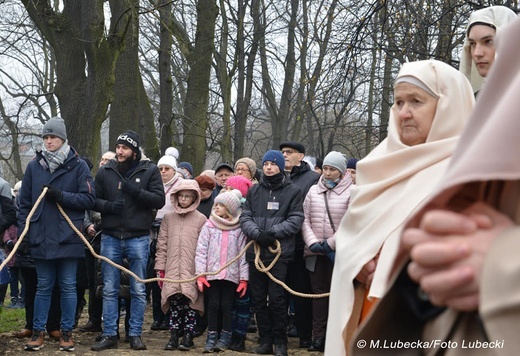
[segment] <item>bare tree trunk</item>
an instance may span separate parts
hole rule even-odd
[[[295,120],[292,132],[293,137],[297,138],[301,137],[301,132],[304,121],[307,126],[307,142],[312,143],[312,147],[306,144],[306,151],[311,152],[315,151],[314,131],[312,128],[312,116],[308,111],[312,103],[305,101],[314,99],[309,94],[306,99],[305,94],[307,87],[308,76],[307,65],[309,30],[308,7],[308,0],[302,0],[302,18],[301,20],[302,36],[300,48],[300,78],[298,87],[294,112]]]
[[[309,128],[311,128],[312,118],[314,118],[315,106],[318,83],[321,78],[323,71],[323,63],[328,52],[330,39],[333,27],[334,16],[338,2],[339,1],[335,0],[328,5],[325,27],[325,31],[323,31],[323,36],[319,39],[318,44],[319,52],[314,65],[314,69],[308,81],[309,84],[307,93],[305,115],[307,117],[306,121],[308,122]],[[310,136],[307,141],[311,152],[320,153],[324,154],[332,149],[332,143],[328,148],[321,147],[321,150],[315,147],[317,143],[324,141],[321,139],[315,140],[313,134],[314,130],[310,129],[309,134]],[[308,55],[306,47],[304,52],[303,45],[300,56],[304,56]],[[332,129],[330,139],[331,143],[334,139],[335,131]],[[296,120],[295,127],[301,125],[301,121]],[[304,29],[306,28],[305,24],[306,22],[304,19]],[[295,128],[295,132],[300,131]]]
[[[237,105],[235,121],[235,160],[244,156],[244,151],[246,136],[246,129],[250,103],[251,102],[253,83],[253,73],[254,65],[258,49],[259,37],[260,31],[253,30],[253,36],[250,49],[246,61],[245,43],[244,20],[247,4],[244,0],[238,0],[239,7],[238,20],[237,57],[238,69],[237,92]],[[260,0],[252,0],[251,7],[251,16],[254,18],[259,16],[259,8]]]
[[[436,59],[440,60],[446,63],[451,63],[452,59],[453,45],[453,31],[453,19],[455,15],[453,8],[454,4],[451,3],[458,1],[447,0],[443,0],[442,13],[444,14],[440,19],[438,40],[437,47],[435,51],[436,55]]]
[[[172,2],[169,0],[160,0],[159,4],[160,24],[160,46],[158,51],[159,59],[159,72],[160,94],[160,106],[159,119],[160,151],[163,155],[167,148],[173,144],[173,134],[174,130],[173,119],[173,91],[172,68],[172,51],[173,41],[171,32],[169,30],[172,25]]]
[[[385,5],[381,10],[381,14],[380,18],[383,24],[382,33],[382,38],[385,38],[388,44],[387,52],[385,54],[383,74],[382,95],[379,134],[379,142],[383,141],[387,136],[390,111],[390,98],[393,91],[392,83],[393,83],[392,61],[396,52],[392,32],[388,25],[388,5]]]
[[[215,23],[218,9],[214,0],[199,0],[197,4],[197,27],[196,32],[195,45],[191,54],[187,56],[187,60],[190,67],[187,84],[187,93],[184,108],[183,126],[184,132],[184,137],[181,155],[183,159],[191,162],[196,172],[201,171],[205,162],[206,144],[207,113],[209,98],[209,86],[212,57],[214,52],[214,39]]]
[[[372,59],[371,71],[369,89],[367,111],[367,120],[365,132],[365,154],[367,154],[372,150],[373,134],[373,116],[375,107],[374,102],[374,98],[375,92],[374,90],[376,78],[376,71],[378,62],[377,37],[377,23],[375,23],[374,26],[373,36]]]
[[[268,64],[265,40],[265,32],[266,16],[264,11],[262,14],[262,23],[258,23],[257,27],[262,33],[260,48],[260,53],[262,73],[262,84],[263,94],[270,117],[272,129],[273,143],[273,147],[277,147],[280,143],[288,137],[289,115],[291,106],[296,66],[295,49],[295,31],[297,23],[297,16],[299,0],[290,0],[291,11],[288,28],[287,43],[287,51],[284,63],[284,83],[278,107],[270,75],[270,70]],[[261,19],[254,19],[255,22]]]
[[[113,94],[114,75],[115,63],[124,42],[124,35],[128,18],[126,14],[119,18],[117,22],[111,23],[109,35],[105,37],[103,4],[102,0],[65,1],[62,13],[55,11],[49,1],[41,1],[21,0],[33,21],[53,48],[56,58],[56,83],[55,92],[59,102],[61,114],[67,125],[69,141],[81,154],[91,158],[97,157],[100,139],[99,132]],[[110,4],[122,2],[124,0],[111,0]]]
[[[221,22],[220,45],[218,50],[215,54],[216,71],[217,78],[220,86],[223,106],[222,119],[223,126],[222,135],[220,141],[220,154],[223,162],[232,162],[233,158],[233,146],[231,140],[231,134],[232,130],[231,123],[231,92],[232,78],[236,69],[236,59],[233,59],[232,68],[228,69],[228,52],[229,48],[228,43],[229,27],[225,4],[223,0],[220,0],[221,16],[222,24]]]

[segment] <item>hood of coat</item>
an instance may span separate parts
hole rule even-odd
[[[196,210],[200,203],[201,199],[201,192],[198,184],[195,180],[189,179],[182,179],[173,189],[172,193],[170,197],[172,200],[172,206],[175,212],[179,214],[185,214],[190,212]],[[196,197],[197,197],[193,204],[186,208],[181,208],[178,203],[179,201],[178,197],[178,193],[183,190],[192,190]]]

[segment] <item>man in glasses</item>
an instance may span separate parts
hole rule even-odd
[[[279,147],[285,159],[285,172],[290,176],[291,182],[301,190],[303,199],[302,204],[310,188],[318,182],[320,175],[311,169],[310,165],[302,159],[305,157],[305,146],[298,142],[283,142]],[[312,338],[312,300],[308,298],[303,298],[292,296],[294,303],[294,326],[297,330],[289,330],[289,336],[296,336],[300,337],[299,348],[307,348],[311,346]],[[296,236],[295,253],[294,259],[289,265],[287,276],[287,283],[292,289],[302,293],[312,293],[309,275],[305,265],[304,252],[305,244],[300,230]]]

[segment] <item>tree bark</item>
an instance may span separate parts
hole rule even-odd
[[[192,52],[188,54],[187,59],[190,68],[187,83],[187,91],[186,100],[184,104],[184,115],[182,119],[184,135],[181,154],[182,160],[186,160],[192,163],[194,170],[197,172],[201,171],[205,163],[206,145],[207,112],[209,100],[209,88],[211,67],[214,50],[214,35],[216,18],[218,11],[216,4],[214,0],[199,0],[197,4],[197,23],[195,44]]]
[[[85,0],[81,1],[65,0],[62,13],[52,9],[50,1],[41,1],[21,0],[33,21],[53,48],[56,58],[56,81],[55,92],[60,105],[60,114],[64,118],[68,132],[69,143],[78,150],[79,154],[97,160],[100,139],[99,132],[113,94],[115,64],[123,44],[124,34],[126,30],[125,21],[112,22],[108,37],[104,33],[104,23],[103,0]],[[109,3],[119,2],[113,0]]]

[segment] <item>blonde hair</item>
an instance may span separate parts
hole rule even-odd
[[[234,217],[230,212],[227,206],[221,203],[215,202],[217,203],[214,203],[213,209],[218,205],[224,207],[226,215],[226,217],[222,217],[228,220],[230,220],[234,219]]]

